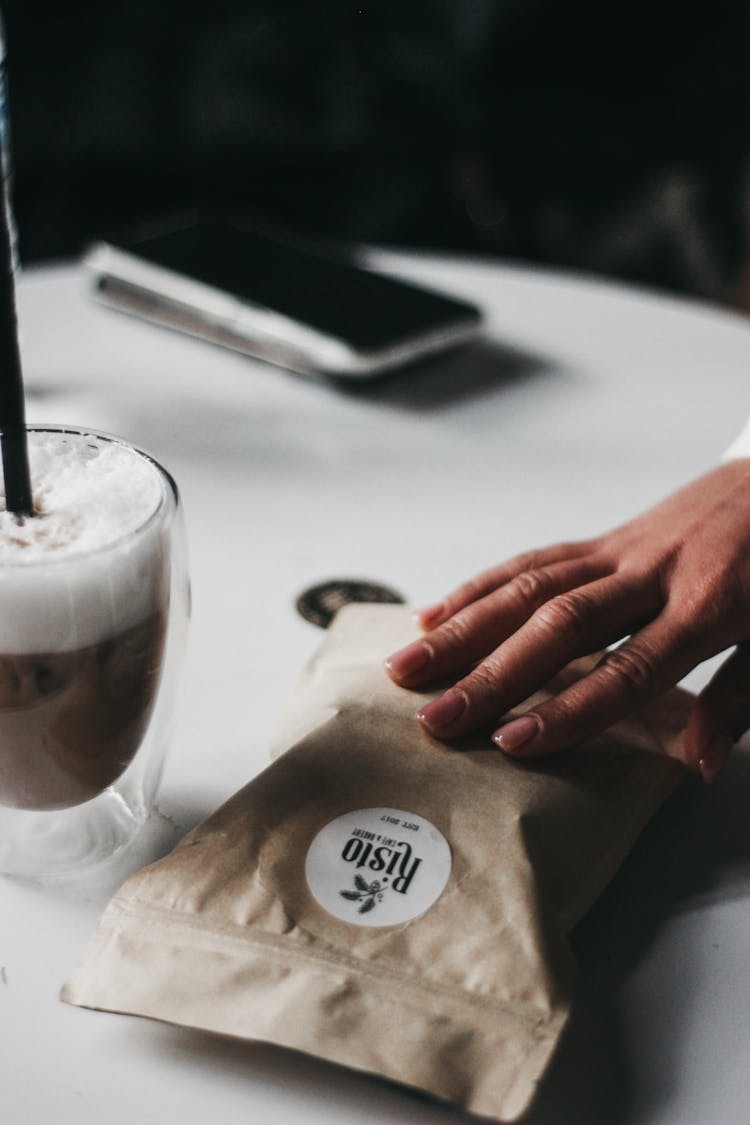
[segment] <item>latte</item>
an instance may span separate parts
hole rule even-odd
[[[28,434],[35,516],[22,519],[0,508],[0,805],[29,811],[70,808],[97,796],[123,773],[138,749],[152,711],[160,677],[169,600],[169,560],[162,522],[157,516],[167,497],[161,471],[144,455],[104,437],[60,431],[36,431]]]

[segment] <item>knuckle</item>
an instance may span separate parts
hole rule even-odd
[[[430,635],[438,652],[447,655],[459,655],[475,648],[478,641],[486,631],[491,620],[492,616],[485,601],[477,601],[459,610]]]
[[[554,598],[535,612],[535,621],[545,627],[555,632],[563,632],[576,635],[582,632],[591,620],[595,608],[587,595],[580,591],[569,591]]]
[[[653,653],[644,645],[631,642],[608,653],[600,666],[603,674],[611,679],[617,689],[624,689],[630,693],[640,695],[652,688],[657,678],[657,663]]]
[[[675,633],[677,642],[684,645],[699,641],[702,635],[708,630],[712,630],[717,622],[717,618],[709,604],[705,603],[701,595],[695,594],[677,599],[671,598],[667,606],[667,612]]]
[[[669,615],[683,643],[698,642],[706,635],[731,635],[745,616],[743,600],[732,577],[713,573],[703,577],[686,588],[682,585],[671,591],[668,603]]]
[[[503,674],[502,663],[498,658],[492,656],[487,658],[472,671],[466,678],[461,685],[467,696],[473,701],[493,695],[498,691]]]
[[[711,573],[699,584],[695,594],[694,615],[700,622],[713,624],[732,618],[741,609],[743,600],[736,579],[736,570],[730,571],[722,567]]]
[[[435,648],[444,652],[462,650],[467,643],[470,637],[472,630],[474,615],[463,611],[455,614],[432,634],[431,639]]]
[[[542,566],[545,553],[543,549],[539,548],[535,548],[525,552],[517,557],[517,565],[524,571],[534,571]]]
[[[553,580],[548,570],[543,567],[526,570],[517,575],[511,582],[509,592],[512,597],[526,607],[533,610],[549,598],[553,590]]]

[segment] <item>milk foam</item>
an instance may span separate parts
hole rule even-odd
[[[169,586],[169,521],[154,513],[171,514],[171,494],[159,469],[145,457],[126,446],[87,434],[35,431],[29,432],[29,454],[34,505],[39,515],[21,520],[5,510],[4,492],[0,491],[0,653],[39,653],[67,651],[99,642],[136,624],[165,605]]]
[[[125,446],[91,436],[50,432],[30,432],[29,437],[29,457],[36,518],[27,518],[20,524],[16,517],[5,509],[5,490],[0,486],[0,565],[30,564],[85,552],[107,546],[138,528],[155,512],[164,495],[164,484],[159,473],[147,459]]]

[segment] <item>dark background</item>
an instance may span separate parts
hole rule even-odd
[[[580,0],[402,0],[378,3],[196,0],[55,5],[9,0],[4,4],[15,172],[15,205],[23,261],[73,255],[94,238],[134,234],[139,228],[201,211],[275,223],[316,234],[386,244],[456,249],[603,273],[722,300],[736,301],[747,256],[750,171],[750,4],[729,0],[708,3]]]

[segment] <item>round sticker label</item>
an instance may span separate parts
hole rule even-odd
[[[308,885],[317,902],[329,913],[341,920],[359,926],[379,927],[403,924],[423,914],[441,895],[449,879],[452,863],[450,847],[441,832],[420,815],[393,808],[369,808],[350,812],[338,817],[323,827],[314,838],[306,855],[305,872]]]

